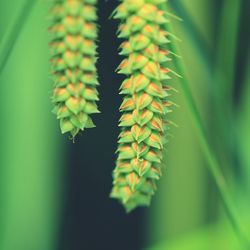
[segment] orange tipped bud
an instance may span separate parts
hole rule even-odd
[[[169,95],[168,74],[170,70],[164,66],[169,60],[166,45],[169,42],[166,36],[167,35],[162,26],[168,21],[159,7],[164,0],[123,0],[122,4],[116,10],[115,17],[122,20],[119,30],[119,37],[125,39],[121,46],[121,53],[125,58],[118,67],[119,73],[125,74],[126,78],[123,82],[120,89],[120,93],[124,95],[124,99],[120,107],[122,113],[119,125],[122,130],[119,136],[118,157],[117,164],[113,175],[114,181],[114,185],[110,196],[121,201],[128,212],[136,207],[149,205],[151,197],[154,193],[156,189],[156,181],[161,177],[161,168],[165,127],[166,115],[168,114],[170,103],[168,99]]]
[[[96,19],[96,10],[95,8],[96,0],[87,1],[71,0],[63,0],[54,2],[51,12],[53,23],[49,30],[52,36],[50,46],[51,46],[53,79],[55,83],[55,87],[52,99],[54,103],[57,117],[60,121],[60,125],[62,133],[70,132],[73,137],[81,130],[86,128],[95,127],[89,115],[93,113],[99,112],[95,103],[98,99],[98,94],[96,88],[98,84],[95,65],[96,61],[96,49],[95,40],[97,36]]]

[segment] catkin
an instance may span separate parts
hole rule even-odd
[[[122,128],[119,137],[117,153],[118,153],[116,167],[113,172],[113,188],[111,192],[111,197],[119,200],[128,212],[139,206],[146,206],[150,204],[151,196],[155,193],[156,187],[156,181],[161,177],[161,165],[163,156],[164,132],[167,128],[167,122],[166,115],[170,110],[171,103],[168,99],[169,94],[168,75],[169,70],[164,66],[169,59],[168,56],[169,52],[166,48],[168,41],[166,32],[162,27],[168,21],[159,7],[166,0],[123,0],[114,13],[114,17],[121,20],[121,24],[119,28],[119,37],[125,40],[121,46],[121,55],[126,56],[118,68],[118,72],[127,76],[122,84],[120,94],[125,95],[120,108],[122,114],[119,125]]]
[[[55,106],[53,110],[60,122],[60,126],[62,133],[70,132],[73,137],[81,130],[94,127],[90,114],[99,112],[97,108],[96,101],[98,101],[98,93],[95,87],[98,85],[97,72],[95,65],[96,61],[96,45],[95,41],[97,37],[97,27],[96,22],[97,18],[96,11],[96,0],[55,0],[51,12],[52,25],[50,26],[51,40],[50,44],[52,56],[51,60],[52,64],[53,79],[55,84],[52,97],[52,100]]]

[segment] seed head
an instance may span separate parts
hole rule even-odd
[[[116,167],[113,173],[113,188],[110,196],[117,199],[124,205],[126,210],[130,211],[139,206],[146,206],[150,204],[151,196],[155,193],[156,187],[156,181],[161,177],[161,166],[163,155],[164,136],[166,131],[166,115],[170,111],[171,105],[168,99],[169,94],[168,73],[165,63],[169,60],[168,56],[169,52],[166,48],[168,43],[167,34],[162,26],[168,21],[159,7],[163,0],[123,0],[115,12],[114,17],[121,20],[121,24],[119,28],[119,35],[124,41],[121,45],[121,53],[125,58],[118,67],[118,73],[126,75],[126,78],[121,85],[120,93],[124,95],[123,101],[120,107],[121,115],[119,126],[121,127],[121,132],[119,136]]]
[[[90,116],[91,114],[99,112],[97,108],[96,101],[98,101],[98,93],[95,87],[98,85],[97,72],[95,65],[96,61],[96,46],[95,41],[97,37],[97,29],[96,22],[97,18],[95,5],[97,0],[61,0],[55,2],[51,10],[52,25],[50,26],[51,40],[50,44],[52,57],[51,59],[54,84],[52,99],[55,106],[53,110],[59,120],[62,133],[70,132],[73,137],[82,129],[95,127]]]

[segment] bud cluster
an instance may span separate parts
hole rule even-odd
[[[121,50],[120,54],[125,57],[118,69],[120,73],[126,75],[126,78],[122,84],[120,94],[125,95],[120,108],[122,114],[119,125],[121,128],[121,132],[119,136],[118,156],[115,170],[113,172],[113,188],[110,196],[119,200],[128,212],[139,206],[148,206],[152,196],[155,192],[156,188],[156,181],[161,177],[161,166],[163,155],[164,133],[167,128],[166,114],[171,111],[171,104],[168,99],[170,86],[168,84],[169,77],[168,74],[169,70],[164,66],[169,59],[169,52],[166,48],[168,42],[167,33],[163,28],[168,20],[158,6],[166,0],[123,0],[114,13],[114,17],[121,20],[121,24],[119,28],[119,37],[125,40],[121,46]]]
[[[96,45],[95,41],[97,37],[97,27],[96,22],[97,18],[95,5],[97,0],[57,0],[54,4],[51,10],[52,24],[50,28],[51,40],[50,44],[52,56],[51,60],[52,64],[53,78],[55,84],[52,99],[55,106],[54,111],[60,121],[60,125],[62,133],[70,132],[74,138],[81,129],[95,127],[90,116],[91,114],[99,112],[96,103],[98,99],[98,93],[95,87],[98,85],[97,72],[95,65],[96,61]]]

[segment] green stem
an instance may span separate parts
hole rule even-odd
[[[6,36],[3,37],[0,42],[0,76],[10,56],[18,37],[21,32],[24,25],[28,19],[29,15],[34,7],[37,0],[26,0],[18,15],[14,21],[12,25],[11,25],[6,33]]]
[[[237,47],[241,5],[241,0],[236,1],[234,0],[228,0],[223,3],[222,13],[220,17],[219,26],[218,40],[215,53],[216,54],[213,76],[213,83],[211,83],[212,88],[213,100],[212,104],[214,111],[214,122],[213,126],[220,136],[214,144],[216,146],[217,150],[221,156],[221,160],[228,163],[230,172],[234,169],[229,164],[233,162],[236,156],[236,134],[235,117],[234,102],[233,97],[234,90],[235,68]],[[223,147],[221,147],[221,142],[223,142]]]
[[[183,77],[181,86],[189,108],[194,121],[194,124],[196,128],[201,145],[203,151],[206,157],[207,161],[208,170],[209,170],[215,182],[222,201],[223,205],[234,230],[243,245],[244,249],[249,249],[250,245],[245,233],[241,225],[236,212],[235,207],[226,182],[222,172],[220,166],[219,162],[209,142],[209,140],[199,112],[191,91],[186,75],[184,66],[182,61],[176,57],[173,57],[173,61],[176,67],[177,71],[182,73]],[[179,48],[176,42],[172,41],[170,45],[170,49],[179,55]],[[171,24],[167,24],[166,29],[172,33],[172,29]],[[163,7],[166,12],[167,10],[167,3]]]
[[[196,24],[192,19],[188,12],[184,6],[182,1],[170,1],[169,3],[173,10],[175,14],[179,16],[185,23],[186,24],[182,27],[185,31],[186,36],[188,36],[193,42],[196,45],[195,48],[197,51],[197,55],[201,57],[202,61],[203,64],[204,62],[204,68],[208,70],[209,71],[211,71],[213,63],[213,58],[211,45],[209,43],[201,33],[198,28]]]

